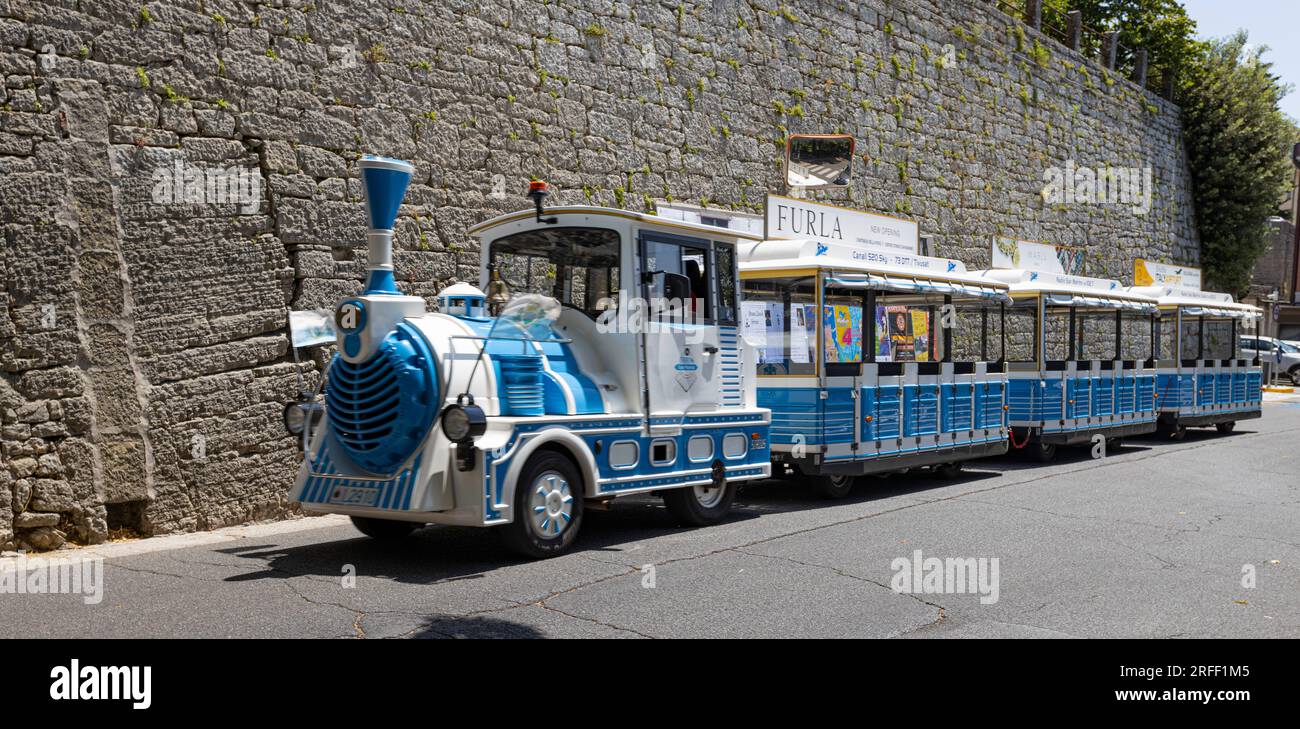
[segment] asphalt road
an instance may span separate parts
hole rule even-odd
[[[1242,423],[1232,436],[1194,430],[1184,443],[1139,440],[1099,461],[1078,450],[1043,468],[1011,458],[979,462],[956,482],[910,474],[861,485],[847,501],[827,503],[793,482],[768,482],[743,489],[733,518],[720,526],[694,530],[675,528],[656,498],[630,499],[605,513],[589,512],[576,552],[544,562],[521,562],[507,553],[490,530],[427,527],[399,546],[380,545],[360,536],[345,520],[329,517],[105,546],[104,600],[87,606],[79,595],[0,595],[0,637],[911,637],[1300,637],[1300,403],[1270,403],[1263,419]],[[982,604],[979,594],[902,594],[891,589],[895,558],[911,558],[916,549],[926,558],[998,558],[997,602]],[[345,564],[355,567],[355,586],[344,587]],[[1253,572],[1254,587],[1243,587],[1243,577]]]

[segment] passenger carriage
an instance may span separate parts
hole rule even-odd
[[[1262,310],[1250,305],[1236,302],[1230,294],[1173,286],[1130,287],[1131,292],[1157,298],[1161,312],[1156,347],[1160,430],[1177,439],[1183,439],[1188,427],[1216,427],[1220,433],[1232,432],[1237,421],[1262,417],[1262,373],[1257,353],[1247,356],[1240,349],[1241,336],[1254,329]]]
[[[955,476],[964,460],[1000,454],[1007,450],[1003,308],[1010,301],[1007,284],[971,274],[960,261],[894,252],[829,240],[771,239],[741,242],[742,328],[747,341],[757,349],[758,404],[772,410],[772,456],[776,472],[815,478],[822,492],[833,499],[847,495],[856,477],[925,467]]]
[[[768,413],[757,406],[750,353],[738,335],[737,244],[759,236],[619,210],[581,206],[542,208],[545,185],[534,184],[535,209],[499,216],[471,229],[482,250],[479,287],[460,282],[440,292],[437,312],[427,311],[424,299],[400,294],[392,281],[391,231],[413,167],[401,161],[367,157],[360,163],[370,218],[369,276],[363,294],[342,300],[335,309],[339,349],[324,378],[324,414],[289,497],[308,512],[347,514],[368,536],[397,538],[426,523],[500,527],[510,546],[533,558],[555,554],[572,545],[586,506],[603,506],[616,496],[657,491],[678,521],[695,526],[716,522],[730,509],[737,482],[769,476]],[[298,403],[287,411],[286,423],[311,420],[310,403]]]
[[[1117,281],[1053,272],[1016,269],[993,269],[979,273],[986,280],[1008,284],[1013,302],[1008,311],[1007,329],[1011,332],[1008,355],[1009,418],[1012,449],[1025,449],[1038,460],[1050,461],[1058,447],[1088,443],[1101,436],[1114,448],[1121,438],[1155,431],[1157,418],[1155,390],[1156,380],[1154,339],[1157,305],[1155,298],[1123,289]]]

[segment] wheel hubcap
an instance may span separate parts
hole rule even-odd
[[[705,485],[698,485],[693,488],[694,494],[700,506],[707,508],[713,508],[721,501],[725,492],[725,483],[721,484],[715,482]]]
[[[547,471],[539,476],[532,484],[530,498],[531,522],[536,534],[548,538],[557,536],[567,529],[572,519],[574,498],[567,481],[559,472]]]

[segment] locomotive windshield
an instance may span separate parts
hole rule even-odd
[[[603,310],[616,308],[619,288],[620,236],[618,232],[606,228],[562,227],[526,231],[501,238],[490,244],[490,266],[497,271],[513,293],[536,293],[553,297],[564,305],[582,311],[594,319]]]

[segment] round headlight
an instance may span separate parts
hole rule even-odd
[[[301,435],[306,426],[307,418],[307,413],[302,403],[296,402],[292,402],[285,405],[283,412],[283,419],[284,425],[289,434],[296,436]]]
[[[450,406],[444,413],[442,419],[443,430],[447,437],[454,441],[461,441],[468,437],[470,432],[470,420],[464,409],[459,406]]]
[[[443,432],[451,440],[457,442],[464,442],[480,435],[486,430],[486,416],[480,407],[471,404],[465,405],[449,405],[444,411],[441,420]]]

